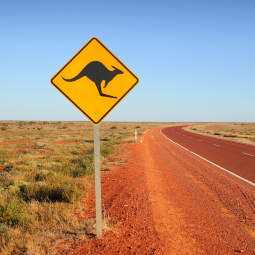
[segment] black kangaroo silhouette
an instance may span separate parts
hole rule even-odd
[[[101,62],[97,61],[92,61],[84,67],[82,71],[76,76],[75,77],[70,79],[66,79],[62,77],[65,81],[70,82],[76,81],[77,80],[85,76],[95,83],[96,86],[100,95],[100,96],[112,98],[118,98],[113,96],[102,93],[101,84],[104,79],[105,83],[104,88],[106,88],[106,87],[111,80],[118,74],[123,74],[123,72],[115,67],[111,66],[115,69],[112,71],[108,70]]]

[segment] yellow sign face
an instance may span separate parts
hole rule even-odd
[[[92,38],[55,76],[51,79],[51,83],[70,101],[95,124],[99,124],[107,115],[134,87],[139,81],[139,80],[119,59],[96,38]]]

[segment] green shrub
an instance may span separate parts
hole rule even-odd
[[[93,143],[95,141],[91,139],[89,141],[89,139],[85,139],[84,142],[89,143]]]
[[[105,156],[113,154],[115,152],[115,148],[111,146],[103,145],[102,147],[101,145],[100,151],[101,155]]]
[[[6,224],[2,223],[0,223],[0,246],[3,248],[8,242],[10,238],[10,235],[8,233],[8,229]]]
[[[117,126],[113,126],[109,129],[117,129]]]
[[[72,165],[73,166],[77,167],[81,167],[86,168],[87,164],[90,164],[93,160],[94,155],[92,153],[94,152],[90,151],[90,154],[88,154],[85,156],[81,156],[74,158],[73,157],[70,161]]]
[[[1,223],[4,223],[11,226],[15,225],[24,221],[23,211],[26,209],[26,203],[20,199],[19,199],[15,197],[12,197],[7,200],[4,201],[0,207],[0,219]]]
[[[226,137],[230,137],[234,138],[238,136],[237,135],[229,134],[225,134],[222,136]]]
[[[0,223],[0,233],[6,233],[7,231],[7,225],[3,223]]]
[[[141,128],[141,126],[136,126],[136,128]]]
[[[67,176],[76,177],[82,177],[87,175],[91,175],[94,171],[93,162],[94,154],[86,154],[86,156],[81,156],[75,157],[71,159],[62,166],[56,167],[55,170],[64,174]]]
[[[85,166],[87,167],[79,167],[69,168],[69,175],[75,178],[76,177],[82,177],[93,174],[94,172],[94,168],[93,164],[89,164],[87,165]]]
[[[47,176],[51,175],[55,175],[56,173],[53,172],[48,170],[41,170],[39,171],[38,171],[35,177],[35,180],[38,181],[44,181],[47,177]]]
[[[2,126],[1,129],[2,131],[6,131],[7,129],[7,127],[6,126]]]
[[[45,178],[45,182],[36,182],[29,185],[24,185],[19,188],[23,198],[27,201],[36,200],[40,202],[45,201],[60,202],[64,202],[71,203],[77,201],[81,199],[82,192],[81,191],[73,180],[60,173],[54,175],[47,175]]]
[[[60,173],[65,175],[66,176],[75,178],[77,177],[81,177],[92,174],[92,172],[89,172],[87,167],[83,167],[65,166],[67,167],[60,168],[59,171]]]
[[[27,124],[23,121],[20,121],[18,124],[20,127],[24,125],[25,125]]]
[[[12,166],[14,165],[7,162],[3,164],[3,167],[5,167],[5,171],[9,172],[10,171],[12,170],[14,166]]]
[[[107,137],[105,138],[101,138],[100,141],[110,141],[111,139]]]
[[[7,189],[8,193],[15,195],[20,192],[20,188],[17,186],[13,185],[9,185]]]
[[[6,149],[2,148],[0,148],[0,155],[7,155],[8,153],[8,151]]]

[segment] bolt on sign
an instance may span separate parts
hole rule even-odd
[[[100,123],[121,100],[136,86],[139,80],[106,46],[96,38],[91,38],[89,42],[79,51],[75,55],[51,80],[52,84],[87,117],[96,125]]]

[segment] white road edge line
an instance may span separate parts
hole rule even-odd
[[[199,155],[193,152],[177,143],[172,140],[164,135],[162,132],[162,129],[164,129],[163,127],[160,131],[160,133],[164,136],[169,140],[175,144],[186,150],[202,159],[210,163],[219,168],[236,177],[252,185],[253,186],[255,186],[255,183],[252,182],[232,172],[214,163]]]
[[[251,156],[255,156],[254,155],[243,152],[242,151],[243,154]]]

